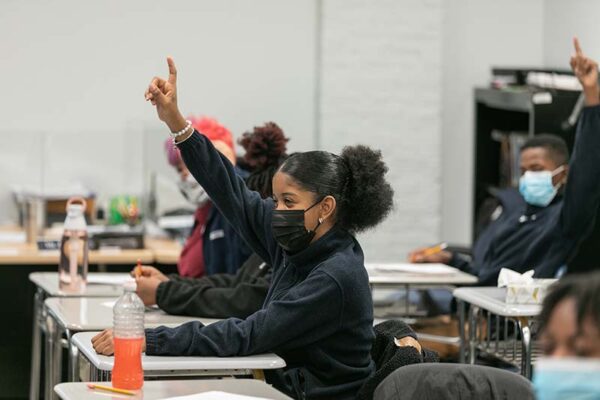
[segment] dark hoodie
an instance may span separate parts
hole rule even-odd
[[[502,212],[499,218],[484,229],[474,245],[472,262],[464,259],[459,255],[454,253],[451,265],[478,276],[482,285],[495,285],[501,267],[523,272],[534,268],[536,278],[551,278],[555,276],[559,268],[565,265],[575,254],[579,245],[592,230],[600,203],[600,106],[584,107],[579,123],[567,183],[563,191],[546,207],[529,206],[515,189],[499,192],[498,197],[502,206]]]
[[[271,199],[263,200],[258,193],[248,190],[241,178],[237,177],[230,163],[200,134],[196,132],[179,146],[185,163],[195,178],[205,189],[221,212],[255,252],[273,267],[273,280],[262,309],[245,319],[230,318],[207,326],[195,322],[187,323],[177,328],[160,327],[146,330],[147,355],[241,356],[274,351],[286,361],[287,367],[282,370],[267,372],[267,380],[280,390],[296,398],[319,399],[353,399],[364,382],[375,370],[370,353],[373,337],[373,305],[362,250],[355,238],[336,226],[304,250],[293,255],[287,254],[277,244],[272,234],[271,225],[274,204]]]

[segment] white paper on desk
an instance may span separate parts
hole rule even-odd
[[[171,397],[163,400],[270,400],[266,398],[250,396],[236,394],[218,391],[211,391],[209,392],[199,393],[191,395],[175,397]]]
[[[6,247],[8,248],[0,248],[0,256],[15,256],[19,254],[19,250],[15,248],[10,248]]]
[[[91,274],[88,274],[87,279],[87,284],[93,284],[110,285],[121,286],[132,279],[132,277],[128,275],[125,275],[121,273],[95,273]]]
[[[443,264],[431,263],[423,263],[419,264],[413,263],[400,263],[396,264],[370,264],[366,267],[381,272],[390,272],[416,274],[423,275],[421,274],[432,275],[452,275],[458,273],[458,269]]]
[[[18,232],[4,231],[0,231],[0,243],[17,244],[21,244],[26,242],[26,236],[25,232],[21,232],[17,231]]]

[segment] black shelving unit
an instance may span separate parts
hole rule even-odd
[[[489,88],[475,88],[475,95],[474,189],[473,230],[475,236],[478,230],[477,217],[483,204],[490,196],[490,189],[499,187],[501,178],[500,165],[501,144],[492,137],[493,130],[509,132],[525,132],[530,136],[542,133],[549,133],[561,136],[566,142],[572,152],[575,136],[575,126],[568,126],[567,122],[579,98],[580,92],[556,90],[535,90],[528,88],[509,90],[500,90]],[[600,247],[600,218],[598,218],[592,235],[583,243],[574,259],[569,262],[569,272],[581,272],[593,269],[600,269],[600,259],[594,251]]]

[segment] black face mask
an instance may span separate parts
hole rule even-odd
[[[272,229],[275,239],[282,248],[290,253],[296,253],[308,247],[315,235],[316,230],[322,223],[321,218],[314,230],[306,230],[305,225],[304,214],[323,200],[321,199],[305,210],[274,210],[272,220]]]

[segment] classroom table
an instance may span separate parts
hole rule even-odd
[[[158,264],[171,265],[175,265],[178,263],[182,247],[178,242],[168,239],[145,238],[145,247],[153,252],[154,260],[153,258],[153,263]]]
[[[41,271],[56,271],[59,260],[59,250],[38,250],[36,243],[26,243],[22,229],[18,227],[0,227],[0,260],[0,270],[5,287],[3,301],[12,298],[27,297],[26,301],[19,299],[15,304],[15,309],[1,312],[3,321],[8,324],[15,324],[20,339],[13,347],[0,346],[7,358],[15,367],[11,369],[2,367],[0,372],[20,374],[29,373],[30,381],[30,398],[37,399],[40,382],[40,366],[41,351],[44,336],[38,335],[40,325],[37,321],[41,315],[35,311],[41,311],[43,299],[54,295],[44,292],[40,299],[35,296],[41,290],[32,279],[33,288],[27,281],[30,273]],[[171,271],[178,261],[181,248],[179,243],[168,239],[145,237],[145,249],[118,249],[114,248],[90,250],[88,259],[91,271],[97,270],[105,272],[112,268],[121,271],[134,266],[139,258],[144,264],[155,264],[166,273]],[[11,384],[8,392],[22,398],[23,385],[17,386]],[[54,230],[44,232],[44,239],[60,239]],[[32,321],[32,327],[21,324],[19,320],[28,315],[34,315],[26,320]],[[29,344],[28,333],[33,330],[33,345]],[[21,361],[23,351],[27,352],[27,361]],[[13,296],[11,292],[12,287],[21,291]],[[57,282],[58,278],[51,276],[49,282]],[[32,364],[27,366],[31,358]],[[27,342],[24,340],[27,332]]]
[[[406,288],[407,291],[410,287],[426,288],[471,285],[477,284],[478,280],[476,276],[464,272],[457,269],[449,268],[450,273],[440,274],[412,272],[402,272],[382,271],[378,270],[379,267],[384,266],[389,268],[394,266],[394,264],[367,264],[366,266],[369,277],[369,282],[372,288]],[[428,264],[419,264],[418,267],[427,270]]]
[[[142,366],[145,378],[185,377],[207,377],[252,376],[258,379],[264,379],[264,370],[285,368],[286,364],[284,360],[275,354],[263,354],[247,356],[233,357],[167,356],[148,356],[142,353]],[[99,332],[82,332],[74,335],[71,340],[77,348],[82,359],[89,364],[89,381],[109,381],[114,362],[114,356],[98,355],[92,346],[91,339]]]
[[[37,244],[15,244],[8,246],[0,246],[0,265],[58,265],[59,261],[59,250],[38,250]],[[88,263],[101,265],[116,264],[130,264],[134,265],[138,258],[145,264],[153,263],[155,259],[155,249],[146,248],[144,249],[110,249],[89,250],[88,258]]]
[[[478,281],[477,277],[454,268],[443,266],[448,269],[448,273],[433,274],[425,272],[429,265],[425,264],[380,264],[366,264],[371,289],[396,289],[401,288],[405,290],[406,296],[404,313],[402,317],[409,323],[413,323],[417,320],[405,319],[410,316],[410,307],[408,295],[411,289],[426,290],[424,289],[444,288],[450,291],[454,290],[456,286],[473,285]],[[457,346],[460,342],[460,337],[449,337],[438,335],[423,333],[418,333],[419,339]],[[408,270],[416,270],[411,272],[393,271],[393,266],[404,267],[409,267]],[[382,266],[386,271],[379,270]],[[424,272],[418,272],[421,268]]]
[[[73,293],[61,291],[59,287],[59,280],[57,272],[34,272],[29,275],[29,279],[36,287],[34,298],[32,345],[30,386],[30,399],[38,399],[39,395],[41,356],[41,340],[42,334],[46,332],[48,319],[44,306],[44,302],[47,298],[56,297],[62,298],[91,297],[112,297],[119,296],[122,292],[121,285],[88,284],[82,293]],[[55,335],[50,334],[46,334],[46,341],[45,364],[50,365],[53,355],[51,349],[55,349],[55,340],[58,340]],[[45,393],[52,392],[52,387],[47,379]],[[126,277],[129,275],[124,273],[122,274],[110,274],[115,276]],[[51,371],[46,370],[46,377],[50,376]],[[102,275],[100,274],[89,274],[96,276]]]
[[[113,323],[113,307],[118,298],[65,298],[54,297],[45,300],[44,307],[47,318],[47,335],[53,337],[52,343],[55,347],[49,350],[50,357],[46,358],[46,368],[50,391],[53,386],[60,381],[62,374],[62,349],[61,340],[64,335],[67,341],[68,355],[68,381],[76,381],[78,377],[78,355],[77,348],[73,346],[70,339],[76,332],[97,331],[112,327]],[[217,321],[216,319],[198,318],[170,315],[155,307],[147,307],[144,322],[146,328],[151,328],[163,325],[171,327],[175,327],[196,319],[206,325]]]
[[[531,369],[533,348],[532,331],[532,325],[542,309],[540,305],[531,305],[509,304],[505,302],[506,288],[488,287],[465,287],[454,290],[453,295],[457,299],[459,311],[461,343],[460,352],[460,361],[465,363],[468,342],[469,363],[474,364],[477,350],[490,354],[505,361],[520,367],[521,374],[531,379]],[[468,313],[468,338],[466,333],[465,324],[467,320],[466,304],[470,305]],[[482,315],[487,318],[485,327],[478,323]],[[521,349],[520,358],[516,351],[517,343],[520,337]],[[511,339],[510,322],[512,323],[515,332]],[[492,326],[495,322],[495,330],[492,332]],[[501,318],[503,323],[501,328]]]
[[[291,398],[280,392],[265,382],[253,379],[204,379],[202,380],[187,380],[173,381],[169,380],[151,381],[144,382],[143,388],[136,392],[135,396],[125,396],[121,397],[115,394],[113,398],[123,398],[135,400],[156,400],[179,396],[183,396],[214,391],[276,400],[291,400]],[[55,393],[63,400],[78,400],[92,397],[94,393],[103,394],[110,396],[109,392],[93,390],[88,388],[86,383],[62,383],[54,387]]]

